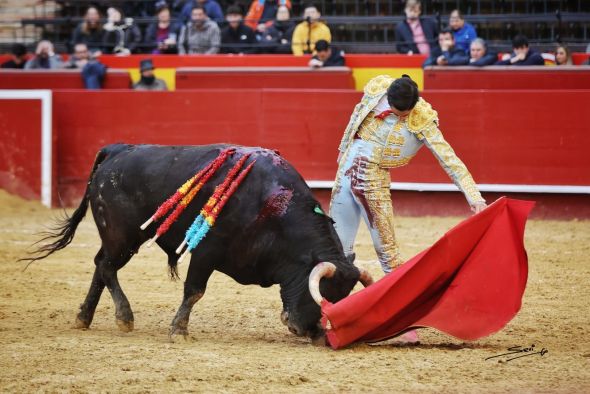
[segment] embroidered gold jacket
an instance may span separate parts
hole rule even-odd
[[[484,201],[471,175],[463,163],[456,155],[451,147],[444,138],[438,126],[438,113],[421,97],[405,121],[392,120],[388,118],[383,122],[374,120],[371,113],[383,96],[394,79],[387,75],[381,75],[372,79],[364,88],[364,94],[360,103],[356,105],[344,133],[339,149],[343,153],[347,150],[357,133],[364,140],[373,142],[376,146],[374,154],[372,159],[383,169],[406,165],[423,145],[427,146],[453,181],[465,195],[470,204]]]

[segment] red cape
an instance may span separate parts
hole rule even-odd
[[[467,219],[449,231],[432,246],[409,260],[396,270],[372,285],[334,304],[324,301],[322,305],[322,321],[328,341],[332,348],[337,349],[354,342],[376,342],[396,336],[411,328],[432,327],[463,340],[474,340],[498,331],[506,325],[519,311],[526,284],[528,271],[527,257],[523,242],[525,222],[535,202],[515,200],[502,197],[478,214]]]

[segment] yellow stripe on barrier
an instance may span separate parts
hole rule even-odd
[[[155,77],[165,81],[169,91],[175,91],[175,82],[176,68],[155,68]],[[132,68],[128,70],[133,84],[138,82],[140,78],[139,68]]]
[[[358,91],[362,91],[367,82],[375,76],[386,74],[398,79],[403,74],[407,74],[417,83],[419,90],[423,90],[423,84],[424,76],[422,68],[366,68],[353,68],[352,70],[355,83],[355,89]]]

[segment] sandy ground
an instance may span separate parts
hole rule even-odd
[[[280,321],[281,304],[277,285],[268,289],[239,285],[223,274],[215,273],[210,281],[207,293],[194,309],[189,327],[191,334],[188,340],[167,341],[168,327],[181,300],[182,283],[168,280],[165,255],[157,249],[144,249],[118,274],[135,314],[135,332],[123,333],[117,330],[111,297],[105,290],[90,330],[72,329],[77,309],[86,294],[93,270],[92,260],[100,242],[91,217],[83,221],[72,244],[68,248],[22,272],[23,264],[15,262],[35,238],[33,234],[50,224],[59,211],[45,209],[37,203],[24,201],[0,192],[0,392],[12,392],[273,392],[590,392],[590,322],[588,305],[590,301],[590,221],[529,221],[526,234],[530,273],[522,310],[501,332],[473,343],[465,343],[431,329],[420,329],[421,345],[410,347],[387,343],[379,345],[358,344],[339,351],[313,346],[303,339],[290,334]],[[430,245],[462,218],[402,218],[398,220],[397,232],[408,258]],[[484,359],[505,352],[510,345],[533,346],[539,350],[546,348],[548,353],[506,362]],[[357,258],[377,276],[381,274],[367,233],[363,228],[358,241]],[[179,271],[183,277],[187,268],[184,263]]]

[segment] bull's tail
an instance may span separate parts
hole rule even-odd
[[[86,187],[84,196],[80,204],[71,216],[64,212],[64,217],[57,222],[56,226],[48,231],[41,233],[43,237],[32,245],[42,244],[28,254],[32,256],[20,259],[17,261],[26,261],[29,263],[24,267],[25,271],[32,262],[43,259],[54,253],[66,247],[73,239],[77,228],[79,224],[85,216],[89,202],[89,188],[95,172],[98,167],[108,154],[107,148],[103,148],[98,153],[95,159],[89,179]]]

